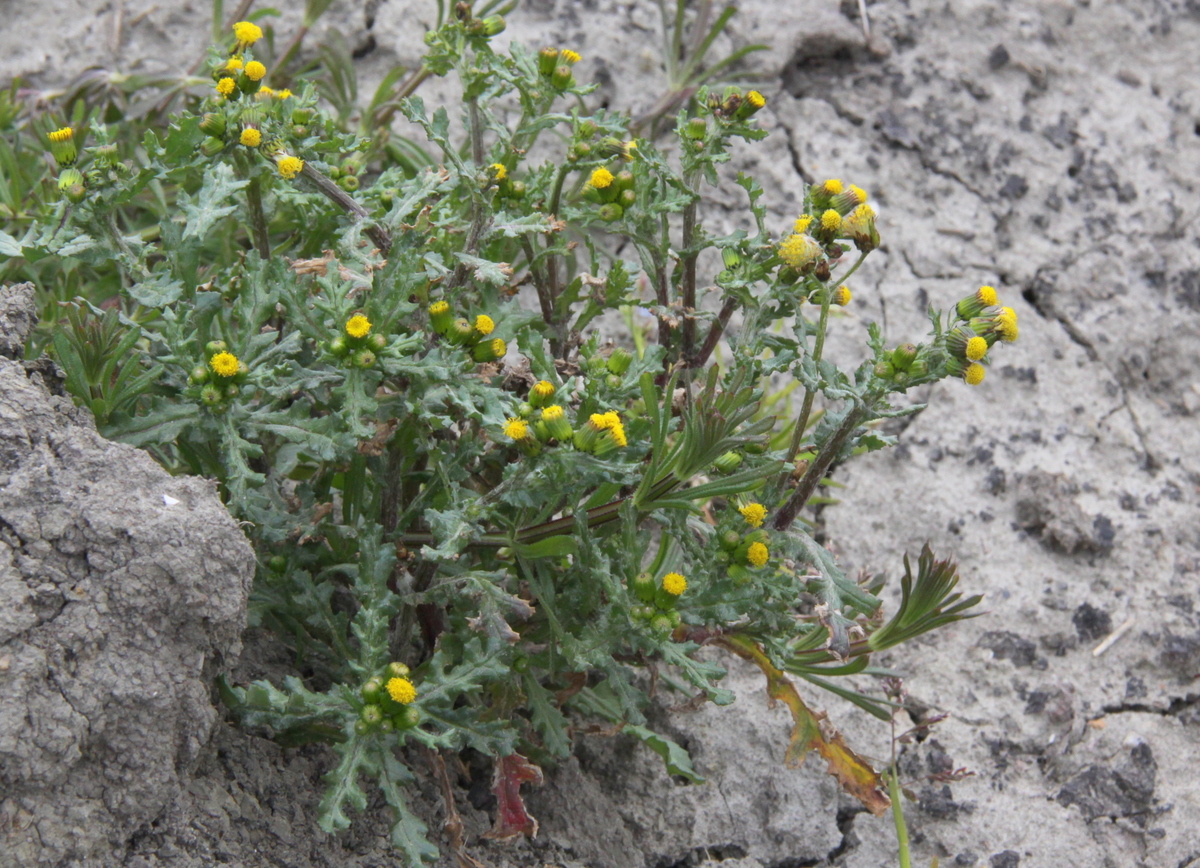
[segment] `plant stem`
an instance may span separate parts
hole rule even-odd
[[[257,176],[250,180],[246,190],[251,229],[254,245],[260,257],[264,262],[270,259],[270,244],[267,223],[263,208],[261,188],[261,179]]]
[[[868,407],[864,405],[856,405],[849,410],[839,427],[824,445],[812,463],[789,499],[776,515],[773,524],[775,530],[782,531],[790,527],[799,511],[803,508],[852,433],[868,415]]]
[[[297,31],[281,55],[274,65],[274,71],[272,75],[272,80],[276,82],[280,81],[287,65],[300,46],[303,40],[309,32],[309,27],[303,24]]]
[[[568,164],[564,164],[559,169],[554,182],[549,204],[549,212],[552,218],[557,218],[558,211],[561,203],[561,195],[565,179],[572,167]]]
[[[700,368],[705,364],[715,348],[737,304],[737,299],[732,297],[727,299],[718,315],[717,320],[713,323],[699,352],[696,357],[695,366]]]
[[[346,193],[334,182],[312,166],[310,162],[305,162],[301,173],[316,186],[320,192],[350,215],[357,221],[370,221],[370,215],[360,204]],[[392,243],[391,235],[384,229],[373,222],[369,222],[364,230],[385,258],[389,254]]]
[[[902,800],[902,793],[899,785],[897,769],[894,764],[891,769],[885,773],[888,781],[888,790],[892,806],[893,818],[896,830],[899,849],[899,862],[900,868],[911,868],[908,832],[903,813]]]
[[[529,270],[537,293],[544,322],[548,325],[554,325],[553,300],[550,295],[549,287],[545,283],[543,276],[539,272],[535,260],[535,251],[527,235],[521,235],[522,248],[529,262]],[[557,350],[551,351],[557,356]]]

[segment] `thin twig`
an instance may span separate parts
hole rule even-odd
[[[389,253],[392,243],[391,234],[370,219],[370,215],[363,206],[351,197],[334,182],[306,161],[302,169],[302,174],[316,186],[320,192],[350,215],[357,221],[369,221],[364,230],[385,258]]]
[[[702,367],[711,355],[720,339],[737,304],[737,298],[730,297],[724,304],[718,315],[716,320],[712,325],[698,354],[695,361],[695,367]]]
[[[796,516],[805,505],[855,429],[868,416],[865,406],[855,406],[849,410],[840,426],[824,445],[809,467],[789,499],[776,515],[773,525],[776,530],[783,531],[790,527]]]
[[[260,257],[264,262],[270,259],[270,244],[267,224],[263,207],[260,179],[256,176],[249,183],[246,189],[251,231],[254,245]]]

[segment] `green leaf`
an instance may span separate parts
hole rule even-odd
[[[410,868],[415,868],[425,861],[436,861],[441,853],[427,838],[428,830],[424,823],[410,811],[401,786],[414,783],[415,779],[407,767],[396,758],[389,749],[382,744],[376,744],[375,749],[380,772],[378,780],[386,800],[397,816],[390,830],[390,839],[393,845],[403,853]]]
[[[704,783],[705,779],[695,771],[689,753],[679,744],[641,725],[627,724],[622,731],[634,735],[662,758],[670,774],[683,776],[693,783],[697,784]]]
[[[203,239],[209,230],[217,221],[239,209],[237,204],[223,205],[233,194],[247,186],[248,181],[235,179],[232,167],[225,163],[219,163],[205,175],[204,182],[193,203],[184,196],[180,196],[179,203],[187,219],[182,239],[195,238]]]
[[[574,554],[578,551],[578,542],[574,537],[566,535],[559,535],[550,537],[531,544],[516,543],[513,550],[520,556],[528,558],[557,557]]]

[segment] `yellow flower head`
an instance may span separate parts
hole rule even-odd
[[[561,49],[559,56],[560,60],[566,64],[573,65],[581,60],[581,55],[570,49]]]
[[[228,378],[237,374],[239,369],[239,361],[236,356],[228,352],[221,352],[214,355],[209,362],[211,369],[219,376]]]
[[[548,398],[554,394],[556,390],[555,385],[549,381],[543,380],[535,384],[531,390],[532,394],[542,399]]]
[[[223,69],[230,71],[240,71],[243,67],[243,59],[239,56],[229,57]]]
[[[271,88],[265,85],[260,87],[255,96],[259,99],[266,99],[276,97],[278,96],[278,92]]]
[[[289,98],[293,96],[293,93],[288,89],[284,89],[274,92],[274,96],[281,100]]]
[[[752,527],[756,528],[761,527],[767,514],[766,508],[760,503],[753,502],[739,508],[739,511],[747,523]]]
[[[393,677],[386,684],[386,689],[392,700],[400,704],[406,705],[411,703],[417,698],[417,692],[415,687],[407,678]]]
[[[766,545],[760,542],[754,542],[749,547],[747,553],[747,558],[750,564],[755,567],[761,567],[766,564],[769,558],[769,551]]]
[[[345,330],[347,334],[353,338],[364,338],[369,332],[372,325],[368,318],[361,314],[355,314],[345,323]]]
[[[593,187],[599,189],[607,188],[613,183],[614,177],[607,168],[601,167],[594,170],[589,180],[588,184]]]
[[[827,179],[822,186],[823,192],[827,195],[836,195],[842,192],[844,188],[841,180],[837,179]]]
[[[625,431],[621,423],[618,421],[608,429],[610,435],[617,446],[623,448],[627,446],[627,441]]]
[[[843,306],[847,306],[852,298],[852,292],[844,285],[838,287],[832,295],[831,302],[836,305]]]
[[[543,421],[550,422],[563,418],[564,414],[563,408],[559,405],[550,405],[542,410],[541,417]]]
[[[494,321],[488,316],[484,314],[480,314],[475,318],[474,325],[474,329],[484,336],[491,334],[494,330],[495,326]]]
[[[48,137],[51,142],[58,143],[66,141],[73,137],[73,129],[70,127],[64,127],[53,131],[48,134]]]
[[[819,244],[811,237],[805,234],[792,234],[781,244],[778,255],[789,266],[798,271],[811,264],[821,256],[822,250]]]
[[[976,297],[984,306],[993,306],[998,305],[999,301],[997,292],[993,286],[981,286],[976,293]]]
[[[828,232],[836,232],[841,226],[841,216],[836,210],[828,209],[821,216],[821,225],[824,230]]]
[[[260,27],[248,21],[240,21],[233,25],[234,34],[238,42],[244,45],[250,45],[262,38],[263,33]]]
[[[290,180],[296,177],[302,170],[304,166],[304,161],[299,158],[290,155],[280,157],[277,161],[278,170],[283,177]]]
[[[746,101],[756,110],[760,109],[766,105],[766,98],[759,92],[755,90],[750,90],[746,96]]]
[[[621,425],[620,416],[614,411],[609,411],[602,414],[592,414],[589,420],[593,426],[601,430],[608,430]]]
[[[631,139],[622,143],[622,157],[624,161],[631,162],[634,158],[634,152],[637,148],[637,142]]]
[[[235,91],[236,84],[233,78],[227,77],[223,77],[216,83],[215,88],[218,93],[224,97],[228,97]]]
[[[253,128],[244,128],[241,133],[239,139],[240,144],[250,147],[257,147],[261,144],[262,136],[260,130]]]
[[[507,419],[504,429],[504,435],[515,441],[525,440],[529,435],[529,425],[523,420],[515,417]]]
[[[863,203],[856,207],[851,214],[857,221],[873,220],[877,216],[876,213],[870,205]]]
[[[977,363],[971,363],[964,372],[964,378],[967,384],[973,386],[979,385],[985,379],[985,370],[983,366]]]
[[[258,61],[251,61],[245,65],[244,71],[247,77],[253,81],[259,81],[265,76],[267,71],[265,65]]]
[[[988,348],[987,339],[977,336],[972,338],[966,343],[965,354],[967,359],[973,362],[980,360],[986,355]]]
[[[507,169],[502,163],[495,163],[490,166],[492,171],[494,178],[499,181],[505,180],[507,176]]]
[[[803,234],[807,232],[814,219],[813,215],[805,214],[801,214],[794,223],[793,232],[797,234]]]
[[[503,358],[507,352],[507,344],[502,338],[495,338],[490,341],[489,346],[492,353],[498,359]]]
[[[853,192],[860,203],[867,201],[868,195],[866,191],[855,185],[851,185],[849,189]]]
[[[997,320],[996,326],[996,330],[1001,340],[1005,342],[1013,342],[1017,340],[1019,335],[1019,329],[1016,320],[1002,317]]]
[[[662,580],[662,588],[668,594],[677,597],[684,593],[688,584],[686,578],[678,573],[672,572],[665,575]]]
[[[446,313],[450,310],[449,305],[445,300],[438,300],[429,305],[428,312],[432,315],[438,315]]]

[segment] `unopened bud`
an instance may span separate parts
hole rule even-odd
[[[916,357],[919,349],[912,343],[906,343],[899,346],[893,350],[891,362],[898,371],[906,371]]]
[[[199,123],[199,128],[209,136],[215,137],[219,138],[223,136],[226,130],[226,119],[223,113],[213,112],[208,112],[203,115]]]
[[[506,22],[503,16],[499,15],[491,15],[484,19],[482,30],[484,36],[491,37],[503,32],[506,28]]]
[[[375,353],[368,349],[363,349],[354,354],[352,362],[354,366],[363,369],[372,368],[376,363],[377,359]]]
[[[557,48],[550,47],[546,47],[540,50],[538,57],[538,68],[540,73],[544,76],[551,76],[555,71],[558,64],[558,59],[559,53]]]
[[[723,474],[728,474],[733,472],[742,464],[743,460],[741,455],[733,451],[729,451],[717,458],[714,462],[714,466],[717,471]]]
[[[606,362],[606,367],[611,373],[622,377],[628,370],[632,362],[633,358],[632,354],[623,348],[617,347],[608,358]]]
[[[727,269],[736,269],[741,263],[741,257],[739,252],[736,248],[727,247],[722,250],[722,257],[724,264]]]
[[[573,74],[570,66],[564,65],[560,65],[555,68],[551,77],[551,82],[554,87],[561,90],[569,88],[574,83]]]
[[[472,356],[475,361],[482,363],[495,361],[503,358],[508,350],[505,341],[499,337],[493,339],[484,341],[476,346],[472,349]]]
[[[214,137],[210,137],[203,140],[200,146],[200,150],[203,155],[210,158],[220,153],[225,148],[225,141]]]
[[[606,222],[614,222],[620,219],[624,216],[624,210],[622,206],[614,202],[602,205],[597,214]]]
[[[705,118],[694,117],[689,120],[685,129],[685,133],[688,138],[695,140],[702,140],[705,136],[707,132],[707,124]]]
[[[71,203],[77,204],[85,198],[86,192],[83,175],[76,169],[71,167],[63,170],[58,179],[58,188]]]

